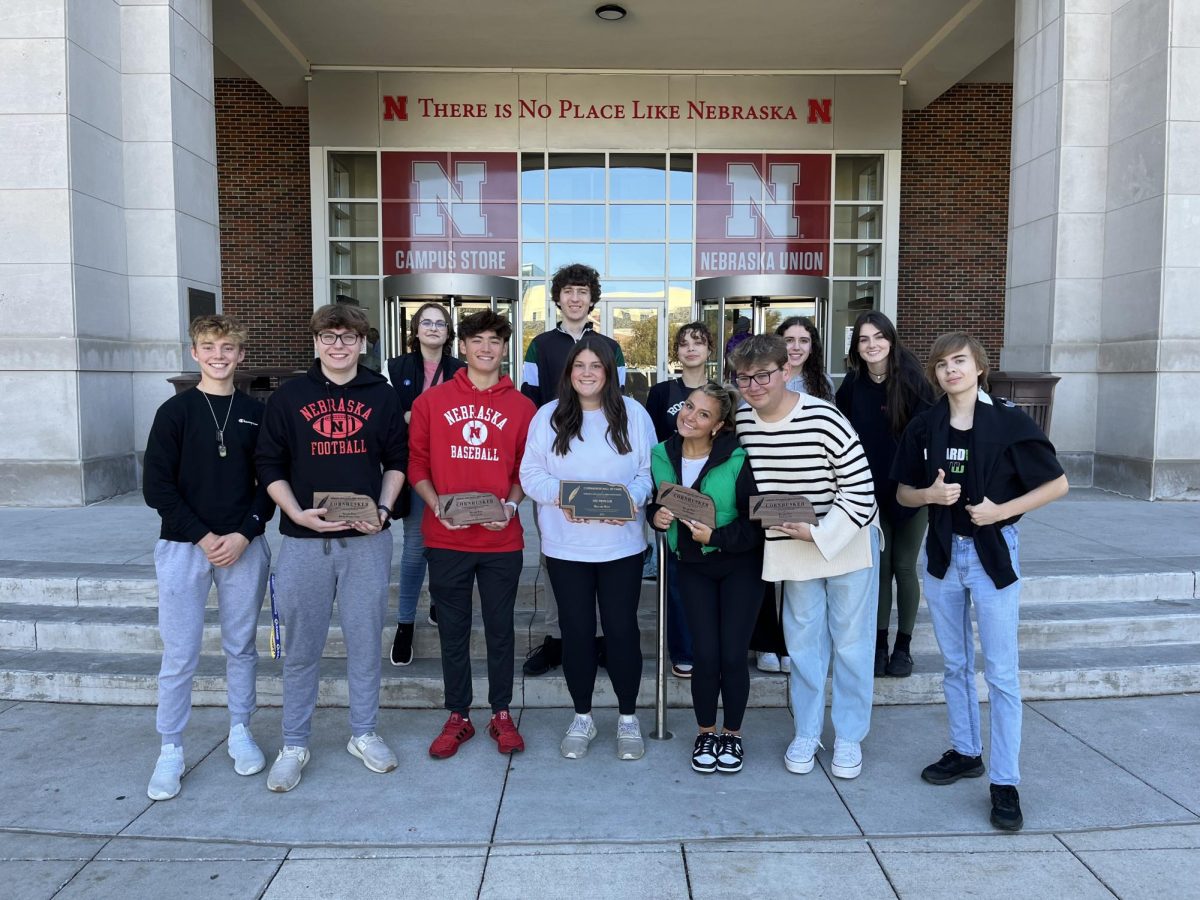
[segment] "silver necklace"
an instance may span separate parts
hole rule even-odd
[[[213,407],[206,393],[199,391],[207,404],[213,419],[214,423],[217,427],[216,435],[219,456],[224,459],[227,455],[227,448],[224,441],[224,432],[229,420],[233,402],[233,395],[230,395],[230,401],[223,424],[218,423]]]

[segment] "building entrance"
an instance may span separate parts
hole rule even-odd
[[[813,276],[761,275],[715,277],[696,280],[696,319],[705,323],[713,334],[717,345],[710,364],[710,377],[722,384],[725,380],[725,347],[734,334],[745,331],[751,334],[772,333],[786,319],[795,316],[804,316],[813,320],[823,337],[827,335],[829,283],[827,278]],[[830,369],[830,341],[825,337],[826,371]]]
[[[521,346],[519,331],[520,317],[518,311],[518,280],[507,277],[437,273],[387,276],[383,281],[384,304],[381,325],[383,360],[408,352],[413,326],[412,317],[423,302],[438,301],[450,311],[452,325],[457,333],[461,318],[488,308],[506,317],[513,324],[514,332],[509,341],[507,358],[502,363],[501,375],[512,375],[516,372],[517,356]],[[451,351],[457,356],[459,351],[456,345]]]

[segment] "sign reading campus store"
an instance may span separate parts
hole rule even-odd
[[[381,154],[382,211],[384,275],[441,272],[514,276],[518,274],[517,231],[517,155],[512,153],[478,152],[385,152]]]
[[[830,200],[832,155],[763,153],[703,154],[697,155],[696,224],[696,274],[701,277],[743,273],[768,273],[825,276],[829,271]]]

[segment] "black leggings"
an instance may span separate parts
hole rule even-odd
[[[725,557],[719,553],[699,563],[681,563],[678,568],[680,588],[693,638],[693,667],[691,687],[695,715],[699,727],[713,727],[716,723],[718,695],[723,700],[725,730],[740,731],[748,699],[750,683],[747,655],[762,599],[761,555],[753,553]]]
[[[590,714],[597,670],[596,643],[596,608],[598,602],[602,628],[606,641],[607,669],[622,715],[634,715],[642,673],[642,657],[637,615],[641,589],[642,557],[640,553],[606,562],[582,562],[546,557],[547,571],[558,603],[562,642],[562,665],[576,713]]]

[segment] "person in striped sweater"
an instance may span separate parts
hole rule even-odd
[[[833,698],[831,714],[835,737],[831,774],[841,778],[857,778],[862,768],[861,743],[869,729],[873,695],[874,615],[878,588],[879,526],[870,467],[857,434],[833,403],[786,389],[789,372],[787,346],[779,335],[756,335],[742,342],[731,355],[736,385],[749,405],[737,413],[737,433],[748,456],[760,494],[776,493],[801,495],[811,501],[817,524],[788,523],[766,530],[762,580],[783,582],[783,628],[792,663],[789,686],[796,733],[785,754],[785,768],[798,775],[812,771],[824,721],[825,677],[833,658]]]

